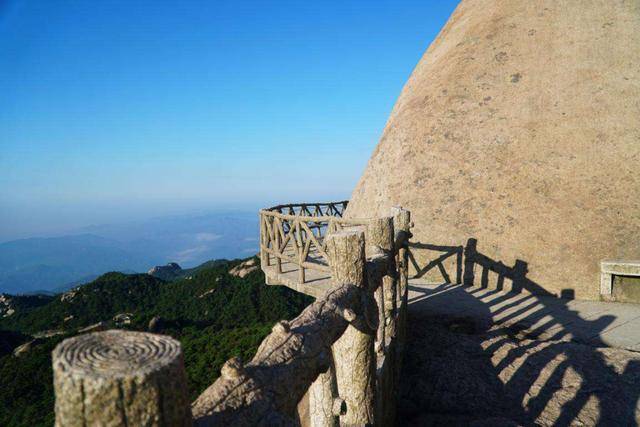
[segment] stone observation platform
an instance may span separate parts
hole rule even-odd
[[[469,287],[458,284],[440,284],[426,283],[420,279],[409,279],[409,290],[408,311],[412,313],[458,317],[471,317],[488,326],[516,326],[523,336],[535,337],[539,339],[564,339],[599,346],[606,346],[640,352],[640,304],[578,300],[568,300],[550,296],[536,296],[529,294],[521,294],[478,287]],[[313,272],[308,282],[304,284],[297,283],[295,276],[297,272],[293,265],[286,263],[280,276],[276,276],[271,266],[271,283],[285,286],[315,297],[324,294],[331,286],[331,278],[320,273]]]
[[[478,321],[488,326],[517,326],[521,334],[543,339],[568,339],[600,346],[608,346],[640,351],[640,305],[634,304],[566,299],[528,293],[502,292],[495,289],[446,283],[442,284],[431,284],[421,278],[409,278],[409,312],[427,312],[434,315],[474,317]],[[351,229],[363,229],[366,220],[343,219],[342,215],[348,201],[332,203],[285,205],[261,211],[261,222],[263,253],[263,267],[268,283],[272,285],[282,285],[317,298],[325,294],[333,286],[326,255],[323,249],[323,240],[328,230]],[[623,263],[627,270],[619,270],[630,275],[628,263],[616,262],[616,266]],[[633,263],[633,274],[640,274],[637,263]],[[607,274],[621,273],[608,267]],[[606,277],[609,284],[612,277]],[[409,245],[413,248],[419,245]]]
[[[406,368],[399,372],[398,421],[409,426],[433,423],[466,425],[472,422],[504,422],[508,420],[523,424],[554,425],[566,422],[587,425],[614,419],[623,424],[638,424],[636,413],[640,413],[637,384],[640,376],[640,305],[615,302],[579,300],[553,296],[527,279],[526,269],[517,263],[513,268],[491,260],[478,251],[472,239],[466,246],[447,248],[446,254],[424,259],[418,252],[431,250],[432,246],[411,242],[407,244],[407,258],[413,266],[415,277],[407,275],[407,339],[404,348]],[[325,237],[338,230],[368,229],[367,220],[345,219],[341,216],[346,203],[341,201],[338,208],[330,205],[287,205],[261,211],[262,265],[269,284],[286,286],[319,299],[334,286],[323,246]],[[625,270],[614,269],[604,262],[602,272],[610,275],[631,274],[627,262]],[[425,272],[439,271],[446,283],[430,283]],[[496,288],[488,282],[492,273],[497,273]],[[493,404],[474,407],[468,403],[486,401]],[[462,396],[453,401],[446,396]],[[447,258],[454,260],[450,267],[446,262]]]
[[[467,286],[452,284],[430,284],[418,279],[409,279],[409,312],[415,314],[427,314],[431,316],[458,317],[469,317],[487,327],[514,327],[520,336],[542,340],[567,340],[599,347],[605,346],[640,351],[640,304],[563,299],[551,296],[544,296],[521,293],[504,292],[478,286]]]
[[[334,292],[340,281],[336,274],[336,256],[331,252],[329,242],[340,235],[363,235],[366,261],[363,272],[363,288],[370,302],[364,304],[364,323],[356,328],[368,336],[340,338],[349,344],[334,345],[332,351],[334,359],[343,357],[338,354],[346,350],[350,354],[362,354],[365,358],[349,365],[335,363],[335,371],[353,370],[357,379],[354,384],[341,386],[351,398],[345,398],[347,411],[334,421],[346,425],[376,424],[381,425],[392,425],[395,419],[395,398],[399,385],[399,376],[404,344],[408,282],[408,239],[410,235],[410,213],[399,207],[392,208],[388,215],[371,218],[344,218],[348,201],[325,203],[307,203],[280,205],[260,211],[260,251],[261,265],[268,285],[283,285],[322,301]],[[302,425],[335,425],[333,421],[323,416],[318,409],[322,404],[318,401],[319,383],[332,381],[324,373],[309,389],[307,395],[299,404],[299,420]],[[321,393],[323,401],[329,395],[342,398],[340,380],[337,376],[337,390],[330,393],[326,389]],[[365,342],[372,339],[372,349]],[[373,383],[366,386],[367,378]],[[340,268],[352,269],[353,265]]]
[[[282,285],[317,298],[323,295],[331,286],[331,274],[324,241],[327,233],[345,229],[363,230],[367,220],[347,220],[342,217],[349,201],[325,203],[310,203],[281,205],[262,210],[260,214],[261,246],[261,264],[269,285]]]

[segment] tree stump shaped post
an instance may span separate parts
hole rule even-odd
[[[392,208],[394,227],[394,235],[395,266],[397,273],[395,301],[396,305],[395,316],[395,338],[389,355],[391,359],[391,367],[387,375],[386,387],[383,391],[388,395],[398,396],[403,356],[405,348],[408,288],[408,241],[410,237],[410,212],[400,207]],[[389,399],[378,403],[385,425],[394,425],[396,416],[396,399]]]
[[[336,402],[340,403],[341,399],[338,398],[337,386],[335,376],[335,368],[332,363],[326,372],[319,374],[317,378],[309,388],[309,427],[334,427],[338,425],[338,416],[342,414],[339,407],[337,408],[338,412],[336,412]]]
[[[395,261],[391,255],[393,250],[394,238],[393,217],[382,217],[371,219],[367,228],[367,258],[373,258],[380,255],[388,255],[387,261],[388,263],[381,278],[377,276],[371,279],[381,280],[377,283],[368,284],[374,289],[378,312],[379,321],[376,339],[376,351],[381,354],[384,352],[388,338],[395,335],[393,315],[395,307],[396,283],[394,271],[395,271]]]
[[[179,342],[167,336],[138,332],[118,330],[111,330],[76,336],[65,340],[53,350],[52,359],[54,376],[56,427],[64,427],[102,425],[111,426],[192,426],[192,420],[181,347]]]
[[[339,417],[340,425],[372,425],[374,421],[375,365],[374,342],[374,332],[369,329],[364,318],[365,307],[361,313],[355,313],[345,310],[345,317],[351,322],[341,337],[333,344],[332,349],[335,365],[335,374],[339,396],[346,405],[346,412]],[[352,283],[365,290],[365,257],[364,232],[344,231],[333,233],[327,237],[327,253],[329,255],[333,281],[336,286]]]
[[[403,318],[407,303],[408,292],[408,242],[411,235],[410,230],[411,226],[411,216],[409,211],[400,207],[392,207],[394,226],[395,242],[401,246],[396,248],[397,252],[397,266],[398,276],[397,295],[396,300],[397,306],[400,310],[399,317]],[[403,326],[398,327],[403,329]]]
[[[262,270],[263,270],[270,265],[270,259],[269,254],[265,248],[268,247],[269,242],[268,239],[268,230],[267,225],[268,217],[264,215],[261,210],[259,215],[260,221],[260,256],[261,266]]]

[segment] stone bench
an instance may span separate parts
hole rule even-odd
[[[603,298],[608,299],[612,298],[613,288],[613,275],[626,276],[640,276],[640,261],[605,260],[601,261],[601,284],[600,293]]]

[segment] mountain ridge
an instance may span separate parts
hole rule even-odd
[[[234,356],[250,359],[261,341],[277,320],[294,318],[312,299],[283,287],[266,286],[263,272],[256,268],[241,278],[230,270],[247,263],[257,264],[257,257],[252,257],[244,260],[212,260],[185,271],[189,273],[168,282],[145,273],[127,274],[116,272],[106,273],[91,282],[52,296],[4,296],[20,302],[23,306],[8,317],[0,317],[0,426],[51,425],[53,421],[53,395],[50,353],[57,343],[76,334],[110,328],[121,328],[167,334],[181,341],[184,352],[187,373],[192,400],[216,379],[223,362]]]
[[[158,263],[177,262],[184,266],[194,267],[208,260],[226,258],[240,258],[257,252],[257,217],[254,212],[235,213],[220,212],[216,213],[156,218],[149,220],[118,224],[97,225],[80,229],[75,233],[51,237],[34,237],[0,242],[0,291],[15,294],[25,294],[40,291],[49,293],[76,283],[92,279],[108,271],[124,271],[145,272]]]

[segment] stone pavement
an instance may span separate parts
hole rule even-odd
[[[597,347],[612,347],[623,348],[634,351],[640,351],[640,304],[593,301],[569,300],[523,293],[516,294],[485,288],[446,284],[437,285],[427,284],[418,280],[411,280],[409,291],[409,312],[436,316],[469,317],[491,328],[508,327],[518,332],[521,337],[542,340],[568,340]]]
[[[407,332],[408,340],[401,375],[401,388],[398,400],[398,425],[451,426],[606,426],[640,426],[640,305],[589,301],[567,300],[521,293],[508,293],[488,288],[453,285],[430,285],[411,280]]]

